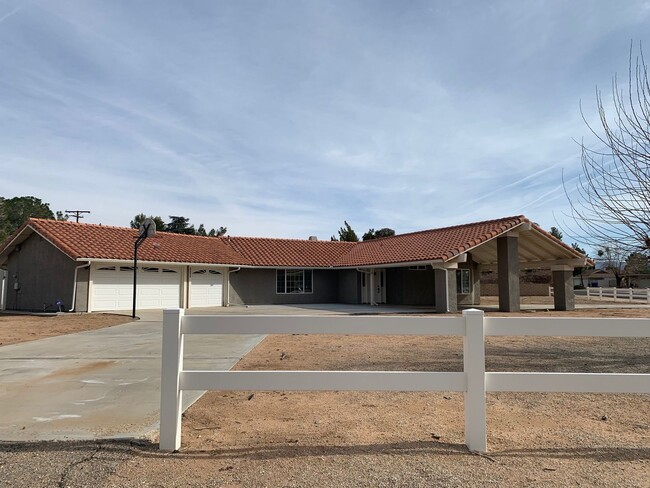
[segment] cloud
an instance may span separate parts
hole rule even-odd
[[[363,2],[293,3],[186,2],[66,1],[15,5],[0,14],[0,63],[13,69],[0,72],[0,168],[4,179],[2,195],[32,194],[50,202],[54,210],[80,206],[92,211],[86,221],[127,226],[134,214],[184,215],[208,227],[228,226],[230,235],[330,236],[347,220],[361,233],[368,228],[390,227],[402,232],[524,213],[546,227],[556,224],[552,214],[568,206],[561,187],[561,170],[571,179],[579,172],[579,149],[573,140],[589,134],[579,114],[578,100],[592,101],[594,85],[607,87],[613,73],[626,67],[629,38],[649,41],[643,26],[648,14],[641,1],[589,9],[552,2],[538,5],[495,2],[481,7],[464,2],[367,5]]]

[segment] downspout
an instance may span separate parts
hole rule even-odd
[[[70,312],[75,312],[76,302],[77,282],[78,270],[82,268],[90,266],[90,262],[87,263],[76,267],[75,266],[74,278],[73,287],[72,304],[72,308],[68,311]]]
[[[241,270],[241,267],[237,267],[236,269],[230,270],[228,272],[228,281],[226,289],[226,302],[225,306],[228,307],[230,306],[230,279],[230,275],[231,273],[235,273]]]
[[[374,300],[374,275],[372,270],[370,271],[358,268],[356,268],[356,271],[368,275],[370,280],[368,283],[367,287],[370,291],[369,296],[369,302],[370,306],[375,306],[377,305]]]

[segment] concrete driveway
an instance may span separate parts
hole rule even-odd
[[[91,439],[106,437],[141,437],[156,428],[159,420],[162,311],[143,313],[142,320],[113,327],[0,347],[0,440]],[[261,340],[263,336],[241,335],[219,336],[189,336],[186,341],[185,360],[187,367],[199,369],[229,369]],[[202,392],[184,392],[184,406],[188,406],[201,396]]]
[[[139,311],[140,320],[118,326],[0,347],[0,440],[93,439],[107,437],[142,437],[159,427],[162,310]],[[187,336],[185,344],[185,366],[194,369],[228,370],[243,356],[262,340],[263,336],[241,335]],[[301,315],[384,313],[401,313],[428,310],[424,308],[383,306],[379,307],[335,304],[329,305],[252,306],[188,310],[187,314],[278,314]],[[188,407],[201,396],[203,392],[184,392],[184,408]]]

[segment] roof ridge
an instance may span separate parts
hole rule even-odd
[[[62,220],[38,218],[31,217],[25,222],[29,223],[31,222],[42,223],[40,222],[55,223],[58,225],[68,225],[82,227],[91,227],[105,229],[114,229],[137,232],[139,230],[132,227],[108,225],[83,222],[73,222]],[[190,237],[216,239],[223,239],[223,236],[204,236],[193,234],[186,234],[163,231],[157,231],[156,232],[168,235]]]
[[[361,243],[359,242],[336,241],[326,240],[316,240],[293,238],[265,237],[242,236],[223,236],[224,239],[228,239],[253,240],[263,240],[280,241],[303,242],[325,243],[329,244],[332,243],[336,243],[336,245],[344,244],[345,245],[355,245]]]
[[[37,223],[42,222],[55,223],[58,225],[85,226],[113,229],[130,230],[138,230],[130,227],[108,225],[92,223],[82,222],[74,222],[63,220],[49,219],[41,218],[29,217],[27,222],[35,222]]]
[[[382,240],[392,239],[397,237],[415,235],[435,231],[448,230],[487,224],[504,221],[510,221],[520,219],[522,222],[530,220],[522,214],[522,215],[500,218],[481,221],[444,227],[434,228],[400,234],[372,239],[365,241],[360,241],[359,243],[375,242]]]

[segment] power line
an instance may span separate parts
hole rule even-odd
[[[90,211],[82,210],[65,210],[65,213],[73,215],[76,219],[77,224],[78,223],[80,219],[84,218],[82,214],[86,213],[90,214]]]

